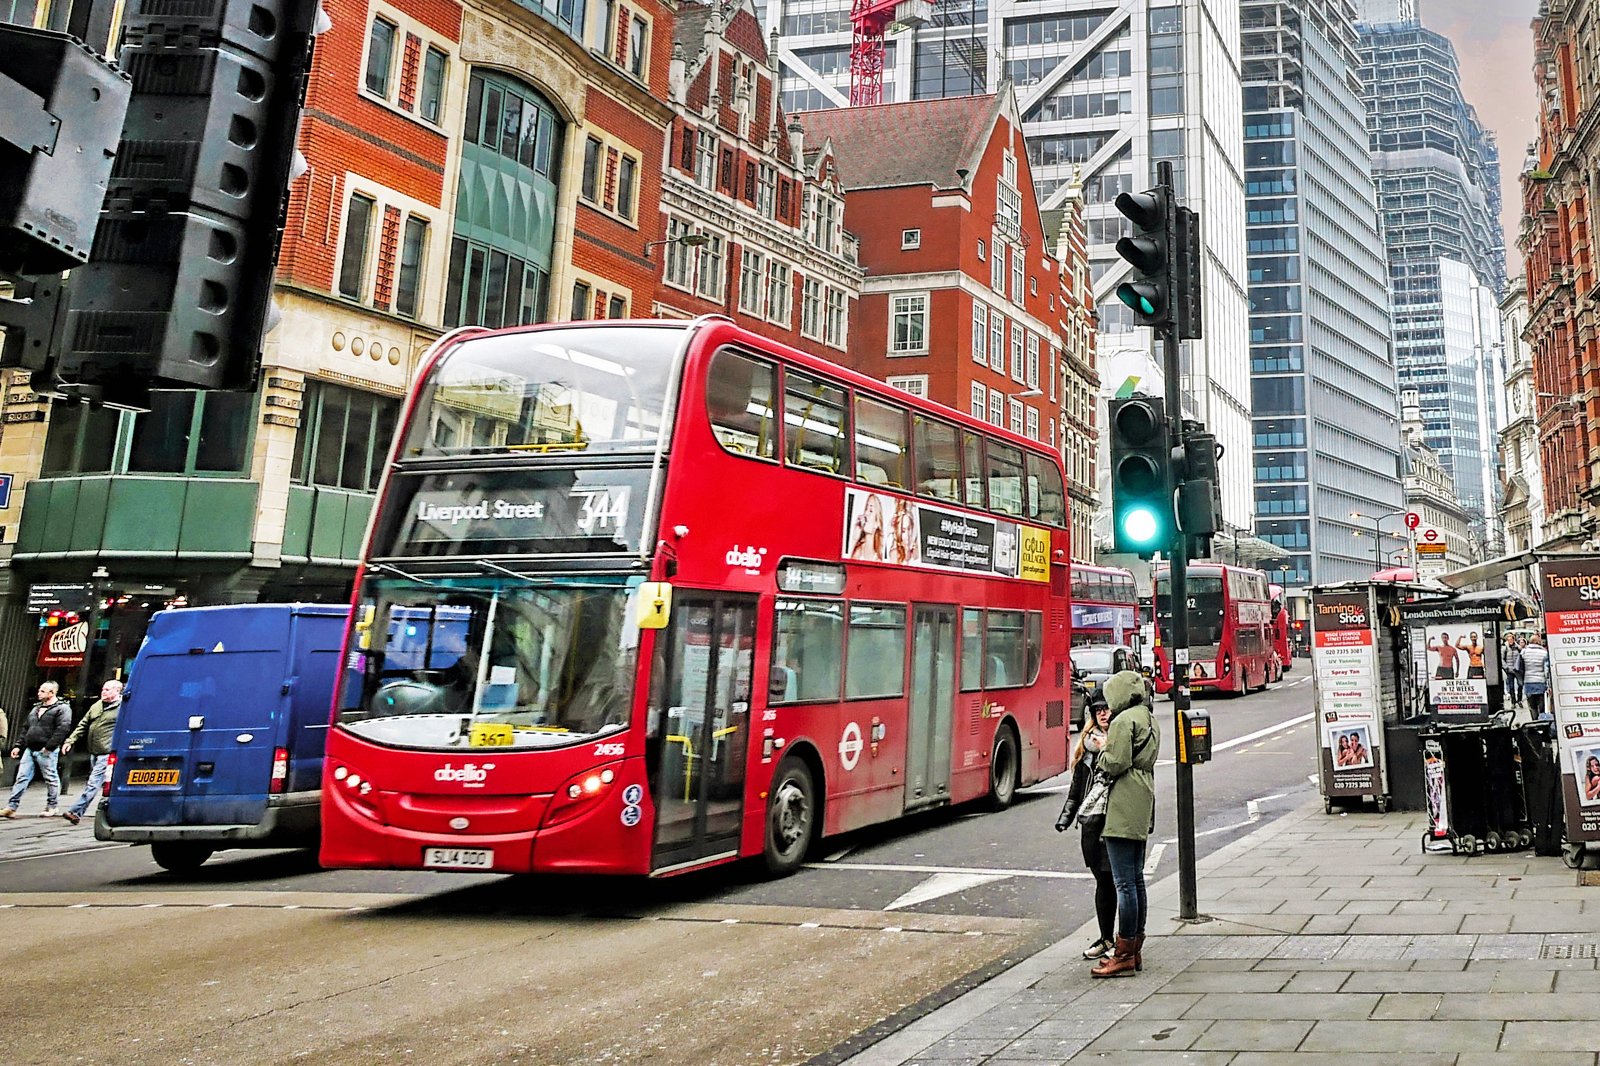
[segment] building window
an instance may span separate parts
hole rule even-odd
[[[708,242],[698,250],[698,273],[695,292],[704,297],[714,300],[722,299],[724,292],[724,238],[717,234],[705,234]]]
[[[616,212],[622,219],[633,221],[637,179],[637,162],[632,156],[622,155],[619,159],[616,200]]]
[[[1006,271],[1006,256],[1004,246],[997,237],[992,243],[990,263],[991,269],[991,276],[990,281],[992,289],[1003,296],[1005,291]]]
[[[648,24],[641,18],[633,17],[631,21],[629,42],[628,69],[635,77],[644,79],[647,60]]]
[[[973,306],[971,348],[973,361],[979,364],[987,364],[988,310],[986,306],[975,302]]]
[[[1011,378],[1018,383],[1025,383],[1024,349],[1024,328],[1020,322],[1012,322],[1011,327],[1010,339],[1011,343]]]
[[[1004,374],[1005,370],[1005,331],[1006,319],[996,311],[990,311],[990,328],[989,353],[990,368],[996,372]]]
[[[127,467],[129,472],[186,475],[209,473],[243,474],[248,468],[251,435],[256,396],[250,393],[175,391],[152,391],[150,410],[135,416]]]
[[[1026,376],[1025,383],[1029,388],[1038,388],[1039,384],[1040,361],[1039,340],[1038,335],[1029,333],[1026,340],[1027,348]]]
[[[393,438],[400,400],[319,381],[306,381],[301,423],[291,469],[294,482],[363,491],[375,491]],[[484,429],[495,424],[485,417]]]
[[[928,295],[924,293],[895,295],[891,299],[891,352],[897,354],[927,352],[928,306]]]
[[[1024,303],[1025,295],[1024,284],[1025,262],[1025,255],[1023,249],[1019,247],[1013,247],[1011,251],[1011,297],[1013,301],[1020,305]]]
[[[919,249],[921,241],[921,233],[920,229],[906,229],[902,231],[902,250],[909,250]]]
[[[41,468],[43,476],[111,471],[120,422],[118,410],[91,407],[87,404],[52,403],[50,411],[49,422]]]
[[[758,173],[755,206],[758,213],[765,217],[772,217],[775,209],[777,182],[776,168],[769,164],[761,164]]]
[[[669,218],[666,227],[666,253],[662,279],[666,284],[685,290],[692,289],[694,261],[692,257],[693,250],[683,244],[682,239],[694,232],[693,227],[677,218]]]
[[[418,114],[429,123],[439,124],[442,112],[442,99],[447,61],[446,53],[436,48],[428,47],[424,58],[421,82],[421,90],[418,103]]]
[[[768,291],[767,295],[766,314],[768,320],[787,328],[791,320],[793,272],[787,264],[774,261],[768,264],[767,279]]]
[[[535,175],[552,179],[556,176],[554,169],[560,159],[560,127],[554,109],[532,89],[506,79],[474,72],[470,80],[463,135],[466,142],[532,170]]]
[[[1024,431],[1024,404],[1018,399],[1009,399],[1008,404],[1010,419],[1010,430],[1014,433],[1021,435]]]
[[[626,297],[614,294],[609,297],[607,307],[607,317],[611,319],[621,319],[626,318],[628,314]]]
[[[709,131],[701,130],[695,136],[694,170],[696,183],[706,189],[715,189],[718,141],[715,135]]]
[[[764,292],[764,255],[745,246],[741,253],[741,270],[739,300],[740,310],[753,315],[761,316]]]
[[[999,390],[991,390],[989,394],[989,422],[996,426],[1004,425],[1005,396]]]
[[[604,151],[602,143],[597,137],[587,136],[585,141],[580,188],[580,197],[591,203],[598,203],[600,194],[600,178],[601,162]]]
[[[419,307],[421,267],[425,249],[428,223],[425,219],[412,215],[407,218],[403,231],[395,299],[396,312],[407,317],[416,317]]]
[[[981,262],[986,260],[986,242],[980,238],[977,242],[977,259]]]
[[[822,321],[822,283],[816,279],[806,278],[802,286],[802,313],[801,332],[803,336],[813,339],[821,339]]]
[[[927,394],[928,375],[888,375],[885,380],[886,384],[893,388],[899,389],[912,395],[925,398]]]
[[[982,383],[972,382],[970,388],[970,414],[976,419],[982,420],[986,418],[987,403],[986,399],[987,389]]]
[[[1031,439],[1039,440],[1039,410],[1029,405],[1025,411],[1025,435]]]
[[[481,325],[491,328],[537,323],[543,320],[548,274],[539,267],[499,249],[457,235],[453,241],[448,281],[446,326]]]
[[[829,287],[826,294],[824,342],[830,346],[841,349],[845,348],[846,332],[846,297],[843,290]]]
[[[358,300],[363,298],[366,274],[367,255],[376,208],[375,200],[360,194],[351,196],[345,220],[338,289],[340,296]]]
[[[373,21],[369,35],[367,63],[365,74],[365,86],[368,92],[388,100],[398,31],[394,24],[380,18]]]
[[[578,281],[573,284],[570,308],[570,320],[575,321],[588,320],[592,314],[592,308],[593,290],[587,282]]]

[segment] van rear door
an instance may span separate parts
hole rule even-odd
[[[288,631],[287,611],[262,612],[243,625],[218,625],[221,619],[202,608],[182,612],[185,624],[150,636],[141,652],[131,683],[122,731],[125,747],[119,754],[111,816],[116,825],[254,825],[264,818],[279,725],[283,717]]]

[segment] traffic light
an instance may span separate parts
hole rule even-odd
[[[1222,526],[1219,473],[1217,462],[1223,450],[1213,434],[1206,431],[1203,423],[1184,420],[1179,464],[1177,471],[1177,512],[1179,529],[1189,540],[1188,557],[1192,559],[1210,557],[1212,537]]]
[[[1175,217],[1173,285],[1176,303],[1174,317],[1179,339],[1201,339],[1203,335],[1202,308],[1202,251],[1200,214],[1186,207],[1179,207]]]
[[[128,77],[68,34],[0,22],[0,127],[0,271],[20,275],[58,274],[88,259],[131,88]]]
[[[1132,310],[1138,325],[1162,328],[1173,324],[1174,203],[1170,187],[1163,185],[1140,193],[1120,193],[1113,202],[1118,211],[1133,223],[1134,234],[1119,239],[1116,246],[1117,253],[1134,267],[1133,277],[1117,286],[1117,298]]]
[[[1147,396],[1108,401],[1113,537],[1116,550],[1148,558],[1156,552],[1168,549],[1174,531],[1167,418],[1163,401]]]
[[[167,0],[130,0],[119,63],[133,78],[133,93],[89,264],[75,271],[70,281],[57,389],[128,406],[144,406],[150,388],[246,389],[253,384],[268,310],[313,29],[319,10],[316,0],[213,0],[175,4]]]

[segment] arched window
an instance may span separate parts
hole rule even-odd
[[[474,70],[470,79],[446,301],[445,325],[508,326],[542,321],[546,316],[554,234],[563,123],[552,105],[533,88],[504,75]]]

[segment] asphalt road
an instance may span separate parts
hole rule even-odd
[[[813,863],[791,878],[769,883],[745,865],[667,881],[529,878],[319,870],[303,853],[225,853],[184,879],[158,871],[143,848],[91,846],[77,853],[0,861],[0,967],[20,978],[52,972],[82,947],[100,963],[73,979],[72,1003],[115,1005],[108,1024],[62,1026],[59,1011],[19,1012],[8,1033],[15,1062],[107,1061],[179,1063],[394,1060],[691,1064],[797,1063],[898,1024],[1079,926],[1092,915],[1091,883],[1082,867],[1076,834],[1053,832],[1064,779],[1034,788],[1005,813],[949,811],[827,842]],[[1217,755],[1195,774],[1197,845],[1202,856],[1299,804],[1316,788],[1308,662],[1301,660],[1286,682],[1248,698],[1197,700],[1212,713]],[[1165,729],[1150,877],[1176,870],[1170,727]]]

